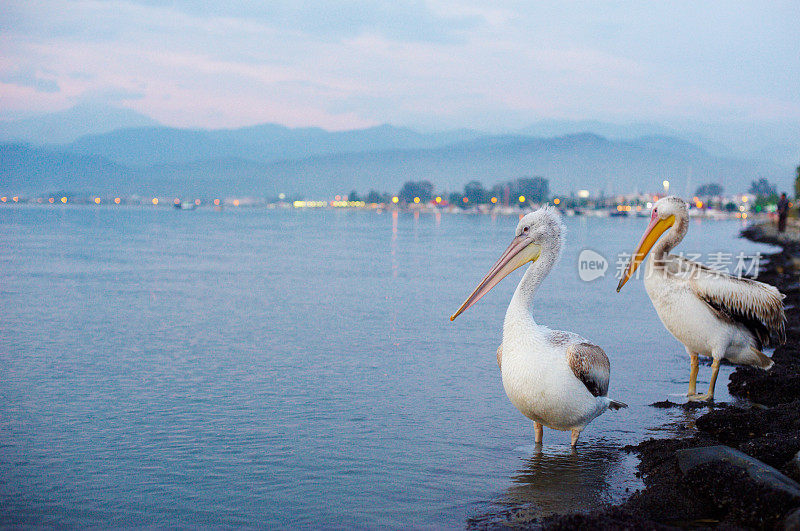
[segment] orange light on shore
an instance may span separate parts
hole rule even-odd
[[[437,196],[435,199],[436,204],[441,203],[442,199],[440,196]]]
[[[213,203],[215,206],[219,206],[220,202],[220,200],[218,199],[214,199]]]
[[[199,206],[201,204],[201,200],[200,199],[196,199],[194,202],[196,206]]]
[[[159,198],[153,198],[152,200],[152,204],[154,205],[158,205],[159,200],[157,199]]]
[[[180,200],[179,198],[175,198],[173,202],[175,206],[180,204]]]
[[[121,198],[117,197],[114,199],[114,203],[116,204],[120,204],[121,200]]]
[[[526,196],[521,195],[518,199],[520,203],[524,203],[526,198],[524,197]]]
[[[498,198],[496,197],[492,197],[491,199],[491,203],[496,204],[498,200]]]
[[[61,197],[61,199],[60,199],[63,204],[66,204],[68,200],[68,198],[66,197]]]
[[[556,205],[560,204],[560,199],[558,198],[554,198],[553,203]]]
[[[239,206],[240,202],[238,199],[234,199],[233,201],[233,205],[235,206]]]
[[[1,197],[0,196],[0,201],[5,202],[7,202],[7,197],[5,196]]]
[[[469,202],[469,199],[467,197],[463,197],[462,201],[464,202],[462,203],[466,203],[465,204]]]
[[[416,204],[420,203],[420,199],[419,197],[415,197],[414,199],[414,203]]]
[[[53,204],[55,200],[55,199],[51,197],[50,199],[49,197],[49,203]]]
[[[101,203],[101,199],[100,197],[96,197],[95,199],[94,197],[94,202],[95,204],[99,204]]]
[[[397,203],[399,202],[399,198],[398,196],[394,196],[393,198],[392,196],[392,202],[396,204]]]

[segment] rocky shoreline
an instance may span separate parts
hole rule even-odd
[[[741,235],[754,241],[783,246],[781,251],[769,256],[762,264],[758,280],[772,284],[786,295],[787,342],[773,352],[774,367],[769,371],[739,366],[729,378],[729,393],[738,399],[736,404],[712,404],[659,402],[651,406],[709,410],[698,418],[685,437],[666,439],[651,439],[624,449],[639,456],[638,472],[646,488],[634,493],[626,502],[587,514],[579,513],[535,519],[530,515],[516,515],[509,519],[508,525],[542,529],[638,529],[725,528],[800,529],[800,451],[800,232],[779,235],[771,223],[749,226]]]

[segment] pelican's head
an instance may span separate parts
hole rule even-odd
[[[553,256],[557,256],[561,249],[563,237],[563,225],[560,215],[556,209],[550,206],[546,206],[524,216],[519,222],[515,230],[515,235],[510,245],[467,299],[450,319],[451,321],[476,302],[509,274],[526,263],[538,260],[543,251]]]
[[[688,207],[685,201],[675,196],[668,196],[659,200],[653,205],[650,222],[635,251],[631,257],[630,261],[617,287],[617,293],[634,273],[661,235],[673,226],[677,220],[682,220],[688,218]]]

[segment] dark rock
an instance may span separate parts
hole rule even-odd
[[[709,509],[707,516],[720,520],[720,527],[742,527],[771,528],[783,521],[787,514],[800,505],[800,498],[786,490],[773,488],[774,483],[767,483],[753,478],[746,470],[727,461],[713,461],[698,465],[690,469],[685,478],[687,488],[699,499],[706,503]]]
[[[684,475],[688,475],[694,468],[711,463],[723,462],[728,463],[744,471],[751,480],[772,490],[783,492],[798,505],[800,505],[800,484],[789,478],[774,468],[735,449],[725,446],[720,445],[680,450],[676,451],[678,467]]]
[[[800,531],[800,508],[790,513],[783,522],[783,529],[786,531]]]

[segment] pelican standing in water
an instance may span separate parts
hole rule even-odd
[[[633,274],[652,248],[652,254],[646,265],[644,285],[660,319],[669,332],[684,345],[691,364],[688,394],[688,399],[694,401],[712,401],[721,360],[725,358],[733,363],[751,365],[768,370],[773,364],[772,360],[761,352],[762,346],[769,345],[771,337],[777,337],[781,344],[785,343],[785,319],[782,301],[784,297],[775,287],[749,279],[730,276],[669,252],[683,240],[688,228],[688,206],[682,199],[671,196],[660,199],[653,207],[650,222],[617,287],[617,293]],[[698,356],[712,357],[712,374],[707,394],[696,393],[696,381],[699,367]],[[660,236],[665,233],[666,237],[659,241]]]
[[[535,443],[542,443],[543,426],[563,431],[571,429],[571,445],[575,447],[580,433],[588,423],[608,409],[617,409],[628,406],[607,397],[610,374],[610,362],[603,350],[574,333],[552,330],[535,322],[533,315],[535,291],[554,266],[561,252],[563,227],[559,213],[553,207],[546,207],[522,217],[516,228],[515,236],[510,245],[473,292],[450,319],[452,320],[475,303],[510,273],[528,262],[532,262],[518,285],[507,310],[504,323],[502,343],[497,352],[497,359],[501,370],[504,389],[512,404],[523,414],[534,421]]]

